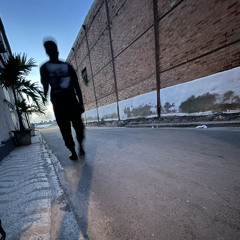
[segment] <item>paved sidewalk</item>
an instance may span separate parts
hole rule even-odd
[[[42,239],[46,240],[51,239],[81,239],[77,222],[60,185],[55,170],[56,167],[60,168],[58,160],[49,154],[44,142],[38,132],[36,136],[32,137],[32,144],[15,148],[9,155],[0,162],[0,218],[2,221],[2,225],[7,235],[6,239],[10,240],[29,239],[38,240]]]

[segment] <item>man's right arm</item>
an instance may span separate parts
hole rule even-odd
[[[76,94],[78,98],[78,100],[81,106],[82,113],[85,112],[83,101],[81,89],[78,81],[77,75],[75,71],[71,65],[69,65],[69,69],[70,73],[73,86],[75,90]]]
[[[43,65],[40,69],[41,82],[43,86],[44,94],[45,98],[46,97],[48,92],[49,86],[48,80],[46,67]]]

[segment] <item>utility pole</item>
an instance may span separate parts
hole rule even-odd
[[[159,119],[161,115],[161,110],[160,93],[160,87],[161,89],[160,82],[160,60],[159,56],[160,52],[159,45],[159,32],[158,15],[158,2],[157,0],[153,0],[154,21],[154,27],[155,45],[155,60],[156,78],[157,98],[157,112]]]
[[[113,49],[112,43],[112,39],[110,23],[109,11],[108,4],[107,0],[105,0],[106,11],[107,15],[107,26],[109,34],[110,47],[111,55],[112,64],[113,72],[114,82],[116,98],[117,106],[117,110],[118,120],[120,120],[119,105],[118,91],[117,84],[116,76],[115,63]]]
[[[86,25],[82,25],[83,28],[85,33],[86,41],[87,45],[87,49],[88,53],[90,66],[91,74],[93,85],[94,94],[96,106],[97,112],[97,119],[99,123],[99,117],[98,106],[98,102],[97,100],[95,87],[94,80],[93,71],[91,61],[90,51],[89,44],[88,40],[87,33]]]

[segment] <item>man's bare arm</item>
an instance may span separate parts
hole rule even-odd
[[[41,82],[43,86],[44,94],[45,98],[46,98],[48,93],[49,87],[49,85],[47,79],[46,73],[43,67],[41,67],[40,70]]]
[[[80,104],[82,107],[83,113],[85,110],[83,105],[83,101],[81,89],[79,85],[79,84],[76,72],[75,71],[71,65],[70,66],[70,73],[72,80],[73,85],[77,96]]]

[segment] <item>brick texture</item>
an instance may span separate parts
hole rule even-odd
[[[146,34],[133,44],[129,48],[116,58],[116,68],[117,84],[119,91],[125,90],[129,87],[133,86],[131,96],[136,92],[138,92],[138,87],[137,83],[139,83],[148,79],[155,73],[154,50],[154,38],[153,29],[150,29]],[[157,84],[153,85],[154,89]],[[128,99],[130,96],[126,96]]]
[[[149,78],[134,85],[132,85],[124,89],[119,91],[119,99],[120,101],[123,100],[136,96],[142,94],[156,90],[155,86],[156,84],[156,82],[155,75],[151,75],[153,76],[149,76]]]
[[[97,108],[96,107],[96,102],[91,102],[93,103],[86,103],[84,106],[86,111],[89,110]]]
[[[158,15],[160,18],[165,14],[173,7],[178,3],[181,1],[179,0],[159,0],[157,1],[158,3]]]
[[[76,60],[75,62],[73,50],[69,54],[68,60],[78,71],[79,81],[82,88],[86,110],[96,108],[96,100],[100,107],[117,101],[117,95],[119,101],[152,91],[156,89],[156,70],[155,49],[154,16],[153,1],[145,0],[107,0],[109,12],[112,42],[110,43],[106,7],[104,0],[96,0],[84,23],[86,27],[93,73],[92,77],[85,33],[82,28],[74,44]],[[231,69],[240,65],[240,0],[200,0],[196,1],[188,0],[158,0],[159,55],[160,86],[163,88],[186,82],[215,73]],[[86,86],[82,82],[81,72],[86,67],[90,84]],[[114,72],[112,63],[111,44],[112,44],[116,78],[114,80]],[[96,95],[93,90],[93,80],[95,85]],[[117,86],[118,93],[114,92]]]
[[[86,25],[88,33],[88,38],[90,49],[95,45],[99,38],[106,29],[107,25],[107,21],[106,8],[104,2],[105,1],[99,1],[99,3],[96,9],[95,8],[95,13],[93,17],[92,16],[92,21],[87,22]]]
[[[110,44],[109,40],[109,36],[107,31],[104,31],[104,32],[96,43],[91,50],[91,56],[93,72],[93,75],[95,75],[105,67],[111,60]]]
[[[240,41],[238,43],[208,55],[180,66],[172,69],[161,74],[162,84],[162,88],[168,87],[173,85],[173,83],[182,83],[190,81],[204,76],[212,74],[222,71],[231,69],[240,65]],[[239,49],[237,52],[236,49],[237,48]],[[220,66],[219,61],[221,64]]]
[[[98,101],[98,105],[99,107],[110,104],[116,102],[116,97],[115,93],[109,95],[105,97],[104,97],[99,100]]]
[[[224,47],[240,38],[240,15],[236,15],[240,10],[240,1],[197,1],[185,0],[170,14],[161,21],[159,25],[160,37],[160,71],[165,71],[179,65],[197,58],[199,59],[187,64],[181,66],[174,70],[170,70],[161,75],[161,86],[165,87],[192,80],[204,76],[231,68],[235,66],[239,66],[239,58],[237,54],[239,47],[235,44],[231,47]],[[203,55],[216,51],[208,56]],[[187,71],[190,67],[193,71]],[[236,53],[235,57],[231,56]],[[188,73],[184,74],[185,70]]]
[[[138,37],[145,31],[153,24],[153,16],[152,1],[146,0],[136,1],[131,1],[127,0],[119,10],[116,16],[112,20],[111,31],[112,29],[112,35],[114,54],[116,56],[127,47]]]
[[[112,64],[108,64],[99,74],[95,75],[94,79],[96,90],[97,88],[96,96],[98,100],[107,96],[111,94],[115,93],[115,88],[114,81],[113,77]],[[116,98],[113,100],[116,101]]]

